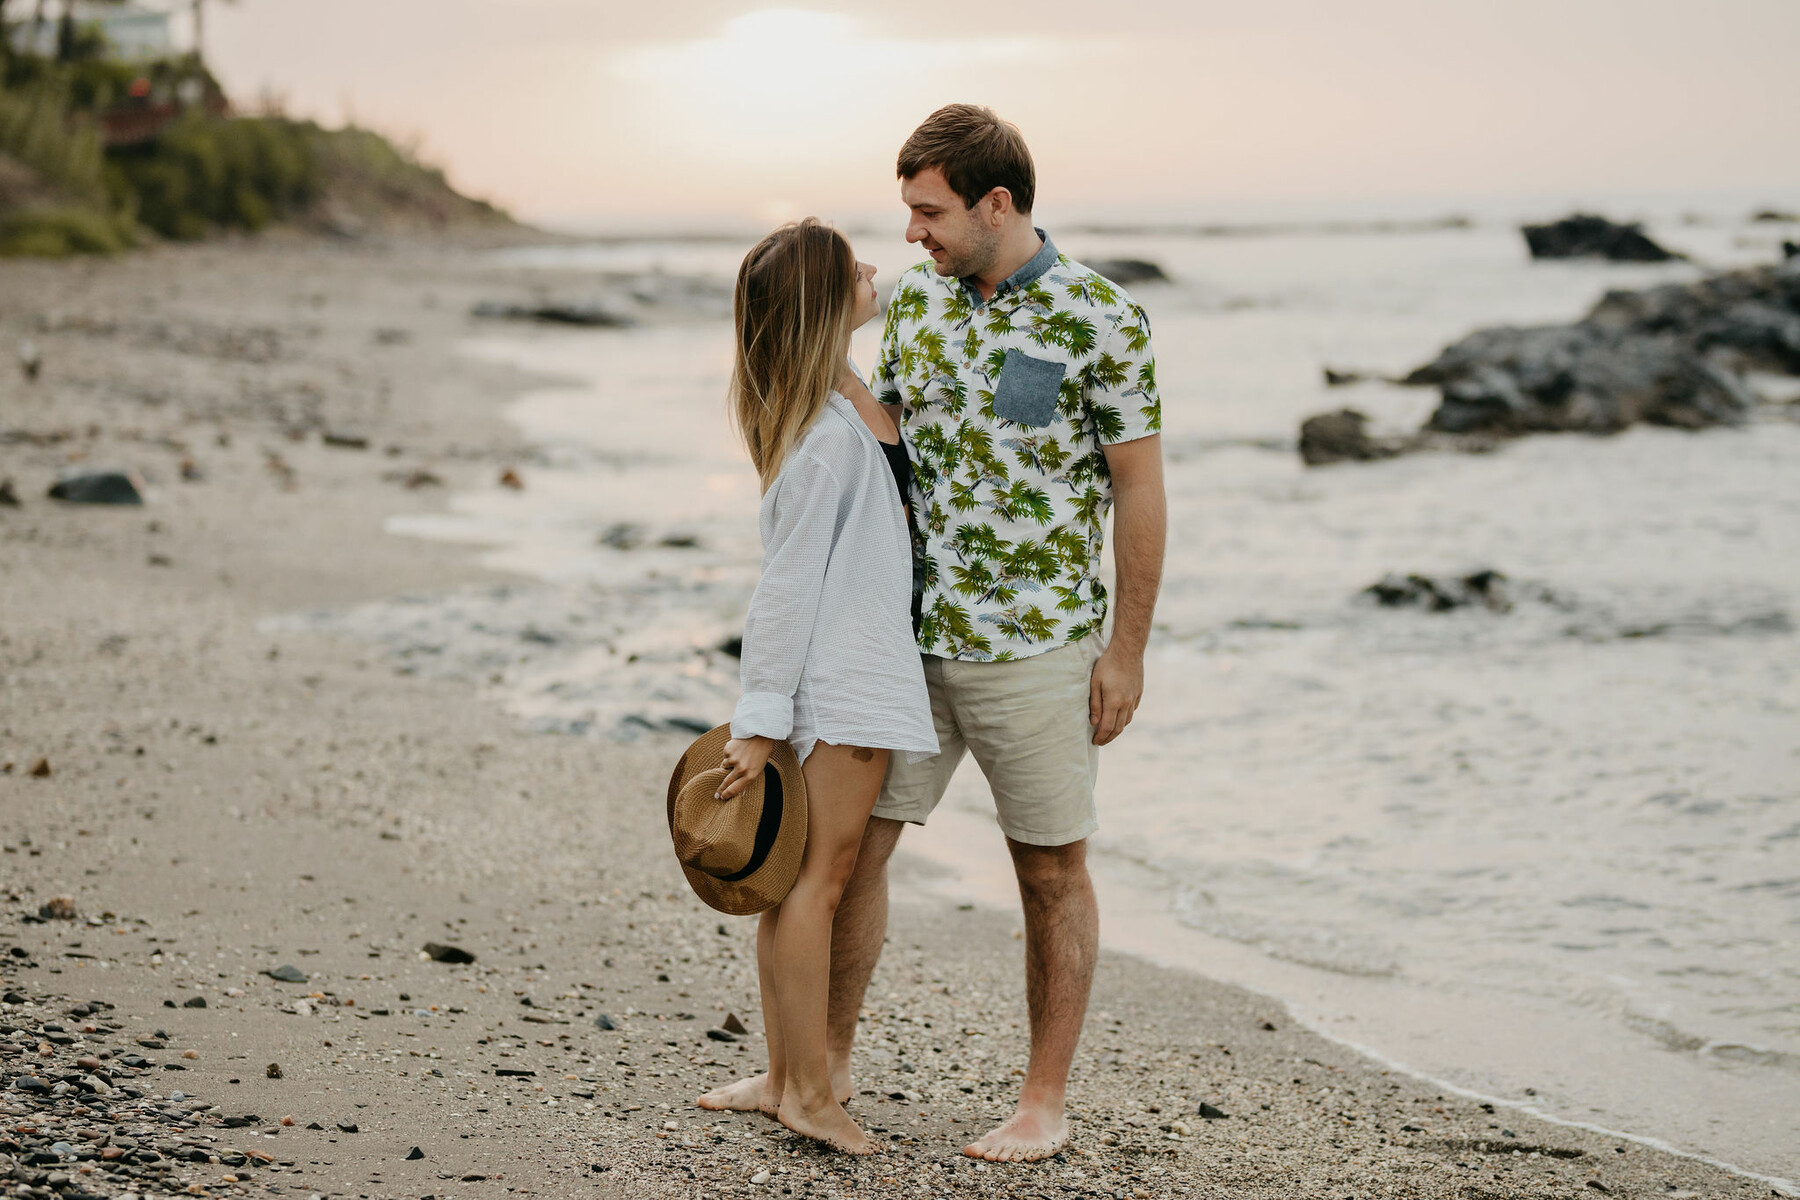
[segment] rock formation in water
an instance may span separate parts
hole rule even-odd
[[[1094,271],[1111,282],[1122,286],[1145,282],[1168,282],[1168,276],[1158,264],[1149,261],[1133,259],[1104,259],[1086,264]]]
[[[1313,416],[1302,422],[1299,449],[1304,462],[1309,466],[1340,461],[1365,461],[1396,456],[1406,448],[1403,443],[1372,437],[1367,430],[1368,416],[1354,409],[1344,408],[1335,412]]]
[[[1759,401],[1742,378],[1750,370],[1800,376],[1800,257],[1782,263],[1719,273],[1692,282],[1609,292],[1579,321],[1564,325],[1487,328],[1471,333],[1401,380],[1404,384],[1439,387],[1442,399],[1417,438],[1362,446],[1362,424],[1345,421],[1351,410],[1311,418],[1302,426],[1301,453],[1307,464],[1379,457],[1430,443],[1431,435],[1490,435],[1507,436],[1538,432],[1615,432],[1640,422],[1692,429],[1742,423]]]
[[[1522,231],[1532,257],[1543,259],[1598,257],[1616,261],[1661,262],[1683,257],[1666,250],[1646,235],[1638,224],[1619,224],[1594,214],[1577,214],[1548,224],[1522,226]]]

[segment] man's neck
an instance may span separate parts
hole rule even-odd
[[[985,301],[991,299],[998,286],[1032,260],[1041,249],[1044,243],[1028,219],[1011,226],[1004,237],[993,266],[987,271],[970,279]]]

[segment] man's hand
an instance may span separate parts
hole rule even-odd
[[[730,739],[725,745],[722,765],[729,770],[717,793],[718,798],[727,800],[735,798],[745,790],[752,779],[760,777],[769,758],[778,743],[773,739],[759,736],[746,739]]]
[[[1106,745],[1120,734],[1130,722],[1141,700],[1144,683],[1143,653],[1133,653],[1115,643],[1107,648],[1095,663],[1090,676],[1090,723],[1094,728],[1092,740],[1095,745]]]

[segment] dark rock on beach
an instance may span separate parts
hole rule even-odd
[[[1168,282],[1169,278],[1159,265],[1150,261],[1134,259],[1103,259],[1086,264],[1094,271],[1111,282],[1122,286],[1146,282]]]
[[[1662,262],[1681,257],[1667,250],[1648,237],[1637,224],[1619,224],[1593,214],[1576,214],[1553,223],[1523,226],[1522,231],[1533,258],[1544,259],[1599,257],[1615,261]]]
[[[1428,612],[1445,612],[1478,605],[1501,613],[1512,607],[1505,588],[1506,575],[1490,567],[1456,578],[1441,579],[1414,573],[1403,576],[1391,574],[1365,589],[1363,593],[1383,607],[1416,607]]]
[[[1784,259],[1791,260],[1796,258],[1800,258],[1800,242],[1785,240],[1782,243],[1782,250]]]
[[[633,322],[630,318],[597,305],[568,303],[524,304],[511,304],[500,302],[482,302],[475,306],[471,314],[477,318],[519,320],[593,328],[620,328],[632,326]]]
[[[77,472],[66,475],[49,489],[49,497],[71,503],[106,505],[140,505],[144,502],[139,482],[130,471],[108,471]]]
[[[1346,408],[1334,412],[1306,418],[1301,427],[1299,450],[1303,461],[1309,466],[1349,460],[1362,461],[1391,457],[1405,450],[1404,443],[1389,439],[1376,439],[1367,432],[1368,417],[1358,410]]]
[[[432,961],[450,964],[468,964],[476,961],[476,956],[463,948],[451,945],[428,942],[423,947],[423,951]]]

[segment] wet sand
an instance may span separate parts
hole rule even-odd
[[[1771,1186],[1696,1161],[1449,1095],[1297,1028],[1273,1001],[1117,953],[1104,956],[1072,1085],[1076,1135],[1069,1151],[1041,1166],[993,1167],[960,1158],[960,1146],[1005,1115],[1024,1061],[1021,948],[1011,916],[943,901],[919,859],[900,863],[889,943],[865,1013],[852,1111],[892,1147],[873,1163],[817,1152],[760,1117],[702,1113],[693,1096],[762,1062],[750,921],[722,919],[688,895],[666,846],[661,797],[674,742],[631,745],[527,732],[471,689],[428,677],[366,645],[267,624],[297,609],[491,581],[467,549],[384,534],[387,517],[432,510],[447,489],[486,486],[530,454],[496,412],[533,380],[451,354],[473,302],[521,285],[504,271],[448,246],[347,248],[271,243],[154,252],[104,264],[0,263],[0,346],[31,336],[44,351],[43,377],[0,379],[0,468],[24,503],[0,510],[0,892],[9,913],[0,975],[26,1003],[7,1005],[9,1086],[30,1038],[78,1001],[105,1000],[121,1035],[165,1032],[140,1083],[249,1115],[272,1162],[229,1184],[226,1163],[189,1165],[202,1191],[362,1196],[610,1195],[1592,1196],[1767,1196]],[[143,508],[64,507],[42,497],[71,459],[139,469],[152,486]],[[13,1128],[60,1104],[8,1086],[0,1098]],[[17,1189],[53,1169],[0,1149]],[[59,895],[72,898],[76,920],[19,921]],[[45,1043],[35,1071],[72,1061],[81,1044]],[[430,962],[427,941],[471,950],[472,965]],[[731,1011],[751,1029],[735,1042],[708,1037]],[[73,1165],[62,1169],[97,1195],[124,1190]],[[368,439],[366,450],[324,445],[322,428]],[[262,974],[285,965],[308,978],[286,983]],[[406,488],[419,471],[447,485]]]

